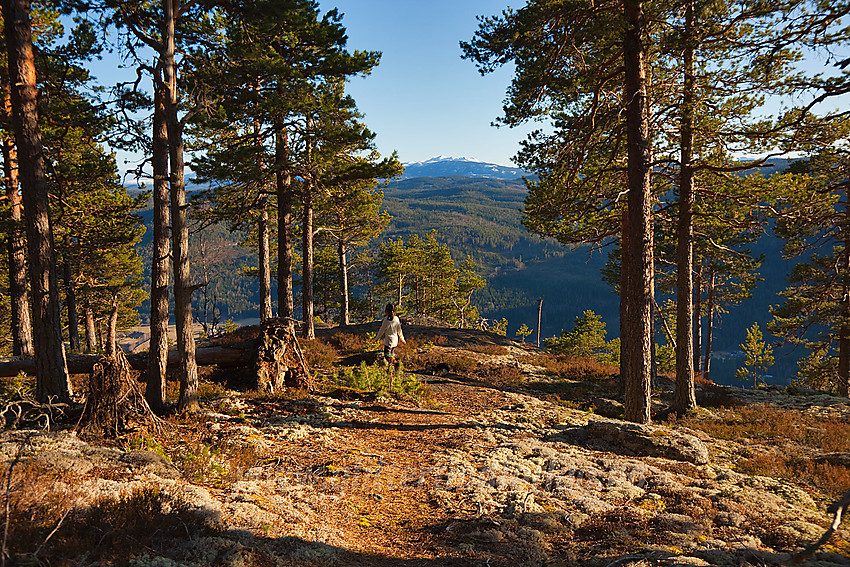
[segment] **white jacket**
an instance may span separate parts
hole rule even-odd
[[[401,323],[398,317],[394,316],[392,319],[384,318],[381,326],[376,337],[376,340],[380,340],[382,336],[384,340],[383,344],[388,347],[393,348],[397,346],[400,341],[405,341],[401,327]]]

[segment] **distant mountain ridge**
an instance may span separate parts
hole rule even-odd
[[[483,162],[474,158],[438,156],[427,160],[404,164],[404,173],[401,179],[410,179],[420,177],[438,177],[451,176],[484,177],[493,179],[508,180],[518,179],[529,173],[519,168]]]

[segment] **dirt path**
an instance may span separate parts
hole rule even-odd
[[[433,396],[430,406],[449,410],[421,408],[389,400],[353,402],[333,401],[328,407],[333,416],[322,425],[336,433],[319,443],[286,448],[282,445],[279,457],[286,460],[290,469],[307,473],[316,490],[325,496],[326,504],[318,510],[323,525],[335,527],[338,533],[328,542],[352,552],[371,565],[392,564],[417,558],[427,563],[438,559],[441,564],[468,564],[467,555],[447,548],[445,526],[451,521],[476,517],[480,511],[472,502],[464,509],[458,509],[457,503],[434,500],[435,487],[445,483],[451,472],[446,465],[446,454],[473,443],[480,431],[476,415],[505,405],[509,402],[501,391],[435,378],[429,386]],[[321,529],[316,532],[321,540]]]

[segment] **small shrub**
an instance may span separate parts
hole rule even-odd
[[[331,344],[341,351],[350,353],[366,351],[367,343],[367,338],[364,334],[346,333],[336,333],[330,340]]]
[[[392,366],[370,366],[364,362],[358,367],[346,368],[337,373],[334,379],[335,385],[376,393],[380,395],[386,395],[407,396],[419,401],[427,397],[426,387],[411,375],[405,373],[401,364],[396,368]]]
[[[490,332],[503,336],[507,336],[507,330],[508,322],[506,318],[502,318],[500,321],[496,322],[486,330]]]
[[[847,467],[825,463],[817,463],[809,459],[791,458],[784,456],[777,452],[771,452],[741,460],[737,466],[738,471],[746,474],[764,476],[792,481],[817,488],[825,494],[833,498],[840,498],[850,485],[850,471]]]
[[[606,362],[610,360],[615,349],[619,352],[619,343],[609,343],[605,341],[606,331],[606,325],[599,316],[591,310],[586,310],[583,314],[575,318],[573,329],[568,332],[563,330],[560,337],[556,336],[544,339],[544,345],[550,352],[579,358],[593,358]]]
[[[516,335],[522,339],[520,340],[524,343],[527,337],[533,333],[533,329],[529,328],[524,322],[516,332]]]
[[[524,377],[520,369],[513,366],[493,364],[484,364],[475,369],[475,374],[482,379],[497,384],[509,384],[516,385],[522,382]]]
[[[593,358],[563,356],[563,355],[557,357],[546,366],[548,371],[561,377],[573,380],[607,380],[613,375],[617,373],[617,369],[609,365],[600,362]]]
[[[338,361],[339,355],[334,347],[318,339],[299,339],[299,342],[304,352],[308,365],[312,368],[330,368]]]
[[[475,360],[467,356],[461,354],[457,354],[453,351],[433,350],[416,351],[411,349],[408,344],[408,348],[398,351],[401,360],[407,368],[422,369],[436,366],[437,364],[444,363],[448,365],[452,372],[463,374],[472,370],[477,364]]]

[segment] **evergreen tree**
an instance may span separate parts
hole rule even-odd
[[[747,331],[746,341],[740,345],[745,355],[744,367],[738,369],[735,375],[737,379],[744,381],[752,381],[754,387],[763,382],[768,369],[774,363],[773,350],[771,346],[764,341],[762,333],[759,328],[758,324],[754,323]]]
[[[61,329],[58,282],[54,259],[54,243],[48,197],[48,191],[41,135],[38,119],[38,102],[29,0],[5,0],[2,5],[11,81],[11,104],[26,225],[30,280],[32,288],[34,343],[36,371],[36,397],[40,402],[55,401],[69,403],[72,391],[66,364]]]
[[[843,144],[828,144],[817,156],[794,163],[790,169],[796,174],[794,192],[790,191],[784,216],[776,223],[776,232],[786,240],[785,253],[789,258],[809,252],[808,260],[796,264],[788,276],[789,286],[782,294],[785,303],[772,309],[773,319],[767,328],[770,332],[790,342],[804,345],[814,353],[801,366],[802,377],[814,385],[835,388],[840,395],[847,396],[850,389],[850,183],[848,179],[848,153],[845,146],[850,124],[846,120],[830,135],[823,140],[845,139]]]
[[[622,232],[624,255],[621,302],[621,370],[626,392],[625,418],[639,422],[649,422],[652,283],[652,214],[650,197],[651,153],[649,97],[647,87],[647,23],[653,19],[644,13],[644,3],[631,1],[535,0],[518,10],[507,9],[500,17],[482,18],[474,41],[462,44],[465,57],[475,60],[483,74],[512,61],[516,66],[516,74],[508,93],[503,122],[512,126],[533,118],[552,118],[554,134],[533,133],[516,158],[520,165],[538,175],[540,181],[530,182],[526,206],[528,228],[566,243],[602,243]]]

